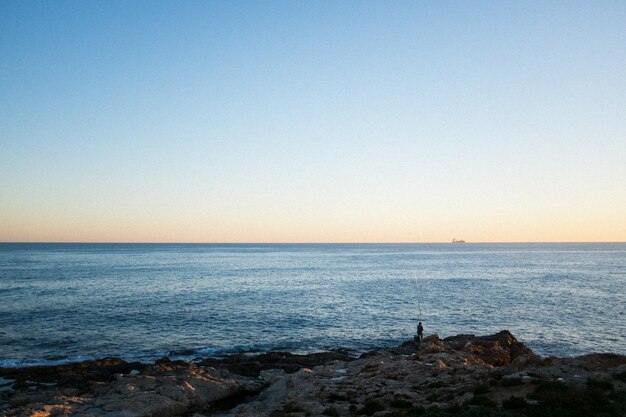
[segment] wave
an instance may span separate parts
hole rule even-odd
[[[10,358],[0,359],[0,368],[17,368],[37,366],[57,366],[96,360],[113,357],[121,359],[127,362],[152,363],[159,359],[167,357],[172,360],[198,361],[208,357],[217,357],[242,353],[257,354],[271,351],[276,349],[270,346],[248,345],[234,345],[222,347],[208,347],[193,349],[181,349],[170,351],[160,351],[146,352],[131,354],[109,355],[79,355],[63,357],[58,356],[53,358]]]
[[[91,357],[87,356],[80,355],[71,357],[55,359],[0,359],[0,368],[17,368],[37,366],[54,366],[67,364],[72,363],[77,363],[96,359]]]
[[[180,349],[169,351],[157,351],[115,355],[79,355],[64,357],[34,358],[12,358],[0,359],[0,368],[17,368],[37,366],[57,366],[115,357],[130,363],[135,362],[149,364],[166,357],[172,360],[181,360],[191,362],[201,361],[206,358],[213,358],[241,354],[255,355],[270,352],[287,352],[295,354],[307,354],[327,351],[337,349],[348,349],[359,353],[366,352],[366,346],[355,346],[349,347],[309,344],[284,343],[280,344],[241,344],[219,347],[206,347],[191,349]],[[395,341],[387,341],[382,345],[393,345]]]

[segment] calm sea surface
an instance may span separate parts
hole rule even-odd
[[[0,244],[0,366],[15,366],[38,363],[57,363],[110,356],[148,361],[166,355],[187,358],[239,351],[281,349],[299,352],[342,346],[359,350],[379,346],[392,345],[412,337],[419,317],[424,322],[426,334],[452,335],[462,333],[487,334],[506,328],[540,354],[571,355],[600,351],[626,353],[626,244],[360,244],[356,245],[160,244]]]

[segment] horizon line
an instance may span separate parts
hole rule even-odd
[[[195,242],[173,241],[131,241],[127,242],[121,241],[0,241],[0,244],[196,244],[200,245],[207,244],[222,244],[226,245],[230,244],[237,245],[246,244],[269,245],[298,245],[321,244],[351,245],[358,244],[378,244],[382,245],[387,244],[391,245],[404,244],[454,244],[458,245],[473,244],[624,244],[626,241],[468,241],[455,243],[451,241],[397,241],[393,242],[389,241],[363,241],[329,242],[322,241],[302,242],[288,242],[250,241],[233,242],[217,241]]]

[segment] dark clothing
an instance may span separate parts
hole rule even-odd
[[[423,339],[423,327],[420,323],[417,328],[417,334],[419,339]]]

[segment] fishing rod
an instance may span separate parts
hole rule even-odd
[[[418,275],[416,274],[414,274],[415,279],[415,283],[417,291],[418,312],[419,323],[420,322],[422,322],[422,315],[420,297],[420,290],[419,286]]]

